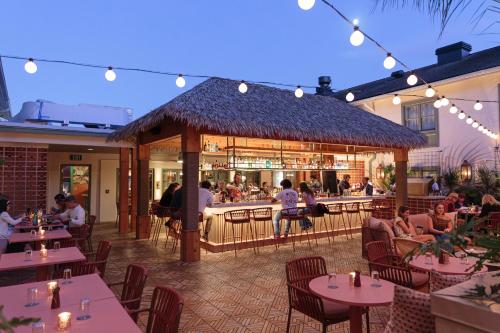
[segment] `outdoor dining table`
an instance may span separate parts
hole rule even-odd
[[[71,312],[71,326],[65,332],[141,332],[111,291],[97,273],[72,278],[70,284],[62,284],[62,280],[57,280],[60,288],[60,298],[61,306],[57,309],[51,309],[51,298],[47,290],[47,282],[30,283],[0,288],[0,299],[4,300],[4,314],[8,317],[19,316],[39,318],[45,323],[45,332],[60,332],[56,326],[58,314],[62,312]],[[90,318],[86,320],[76,320],[80,313],[80,302],[82,298],[90,298]],[[38,292],[35,301],[37,305],[26,307],[27,297],[21,297],[27,294],[28,288],[37,288]],[[31,325],[16,328],[15,332],[32,332]]]
[[[431,256],[432,262],[427,262],[425,256],[416,256],[409,261],[409,265],[414,268],[430,272],[430,271],[434,270],[439,273],[453,275],[464,275],[473,273],[472,267],[476,264],[477,259],[473,258],[467,258],[467,263],[462,263],[460,259],[455,257],[449,256],[449,263],[444,264],[440,264],[438,258],[435,256]],[[484,272],[489,271],[487,267],[483,266],[479,272]]]
[[[63,229],[59,229],[57,230],[45,231],[43,235],[41,233],[37,232],[35,236],[30,233],[13,233],[9,238],[9,243],[17,243],[38,242],[50,240],[65,239],[73,237],[67,230]]]
[[[386,306],[392,303],[394,296],[394,284],[388,281],[382,280],[378,280],[378,287],[372,286],[372,279],[367,276],[361,276],[361,287],[355,287],[350,284],[350,278],[349,274],[338,274],[336,278],[336,284],[337,288],[330,288],[328,281],[330,276],[321,276],[310,281],[309,288],[312,293],[323,299],[351,306],[350,307],[349,315],[350,321],[350,333],[362,333],[362,311],[364,307],[377,306]]]
[[[0,257],[0,272],[3,271],[17,270],[21,269],[36,268],[37,281],[44,281],[48,276],[48,271],[50,266],[58,264],[77,262],[86,260],[86,258],[77,247],[70,247],[66,248],[62,248],[58,250],[48,250],[48,257],[40,257],[40,251],[33,251],[30,259],[26,259],[26,254],[22,252],[3,254]]]

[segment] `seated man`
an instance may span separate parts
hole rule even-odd
[[[52,207],[50,211],[54,214],[60,214],[66,211],[66,205],[65,200],[66,198],[64,194],[60,193],[54,197],[55,204],[56,202],[56,207]]]
[[[206,221],[203,239],[208,242],[208,235],[210,231],[213,218],[213,215],[205,212],[206,207],[212,207],[214,197],[210,190],[212,184],[208,181],[204,181],[200,183],[199,194],[199,213],[203,215],[203,220]]]
[[[66,207],[66,211],[62,213],[55,216],[54,219],[60,219],[63,223],[67,222],[69,227],[69,228],[78,227],[82,226],[85,222],[85,211],[78,202],[77,204],[75,197],[70,195],[65,199]]]

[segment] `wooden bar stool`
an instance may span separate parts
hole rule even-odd
[[[309,208],[311,209],[309,214],[305,214],[307,215],[305,216],[309,215],[311,218],[313,226],[313,234],[316,244],[318,247],[318,243],[316,229],[316,222],[319,217],[323,222],[324,226],[327,233],[327,237],[330,244],[330,238],[327,223],[325,218],[324,213],[320,213],[315,209]]]
[[[295,231],[300,228],[300,243],[302,240],[302,235],[304,231],[299,224],[300,221],[305,219],[307,217],[304,213],[304,208],[291,208],[287,209],[281,209],[281,220],[289,220],[291,224],[290,227],[289,234],[292,239],[292,247],[295,252],[295,240],[297,232]],[[309,247],[311,247],[308,230],[305,229]]]
[[[169,238],[172,238],[173,244],[172,242],[171,252],[175,254],[180,236],[182,225],[182,211],[179,209],[170,208],[168,213],[168,217],[163,220],[169,219],[167,220],[170,221],[169,225],[165,224],[166,236],[165,243],[164,247],[166,248],[168,243]]]
[[[254,251],[254,253],[258,253],[256,251],[255,241],[252,228],[250,216],[250,210],[244,209],[239,210],[228,211],[224,213],[224,217],[223,240],[222,239],[223,245],[222,252],[224,252],[224,248],[226,239],[226,228],[227,224],[231,224],[232,233],[232,237],[235,255],[237,257],[237,252],[236,239],[239,239],[241,245],[243,242],[243,226],[246,225],[249,232],[246,234],[245,241],[248,241],[248,235],[250,234]],[[236,235],[235,230],[235,225],[240,225],[240,232],[239,236]]]
[[[343,203],[337,203],[335,204],[331,204],[327,205],[328,212],[327,213],[330,223],[332,231],[332,239],[334,242],[335,232],[335,220],[337,220],[337,223],[339,230],[341,220],[344,227],[346,238],[349,239],[348,233],[343,213]]]
[[[273,234],[273,216],[271,207],[267,207],[265,208],[259,208],[251,210],[251,217],[254,223],[254,228],[256,237],[257,251],[260,246],[259,239],[262,235],[262,244],[265,244],[265,240]],[[277,250],[277,244],[275,244],[276,248]]]
[[[156,247],[158,242],[160,234],[163,228],[163,225],[165,225],[165,221],[171,216],[171,211],[170,207],[165,207],[158,205],[156,205],[153,209],[153,215],[155,219],[152,225],[152,231],[151,240],[154,244]]]
[[[352,203],[344,203],[346,213],[349,226],[349,230],[351,237],[352,238],[353,238],[352,233],[352,228],[356,221],[356,217],[359,216],[360,222],[362,219],[360,207],[360,203],[358,202],[354,202]]]
[[[372,201],[367,201],[369,202],[362,202],[362,210],[364,214],[365,219],[370,217],[371,216],[374,209],[373,206]]]

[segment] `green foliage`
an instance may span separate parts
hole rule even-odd
[[[388,164],[390,165],[384,166],[384,178],[381,182],[384,188],[388,191],[390,191],[391,187],[391,185],[395,183],[396,181],[395,168],[392,164]]]
[[[454,190],[459,183],[460,178],[458,169],[454,169],[450,168],[448,170],[442,174],[442,178],[445,184],[451,192]]]
[[[19,317],[15,317],[11,319],[8,319],[4,316],[3,311],[4,306],[0,304],[0,332],[10,333],[14,333],[14,328],[21,326],[26,326],[32,323],[34,323],[40,321],[40,318],[31,318]]]
[[[500,187],[500,181],[496,177],[494,171],[486,167],[483,166],[478,168],[477,173],[479,179],[479,184],[484,195],[485,194],[491,194],[497,196],[499,195]]]
[[[460,186],[456,188],[455,187],[455,191],[459,193],[463,193],[465,195],[467,204],[481,205],[481,201],[482,199],[483,193],[479,187],[472,185],[463,185],[465,186]]]

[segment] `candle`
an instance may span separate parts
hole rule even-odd
[[[44,244],[41,245],[40,255],[42,258],[43,256],[43,258],[48,256],[48,250],[46,249]]]
[[[43,236],[44,236],[45,232],[45,230],[44,229],[40,229],[40,235]]]
[[[53,291],[57,286],[58,288],[58,282],[56,281],[51,281],[47,283],[47,289],[48,295],[52,295]]]
[[[71,325],[71,313],[69,312],[62,312],[58,314],[57,321],[57,328],[61,330],[63,330],[69,328]]]
[[[354,272],[350,272],[349,275],[349,283],[350,285],[354,285],[354,281],[356,273]]]

